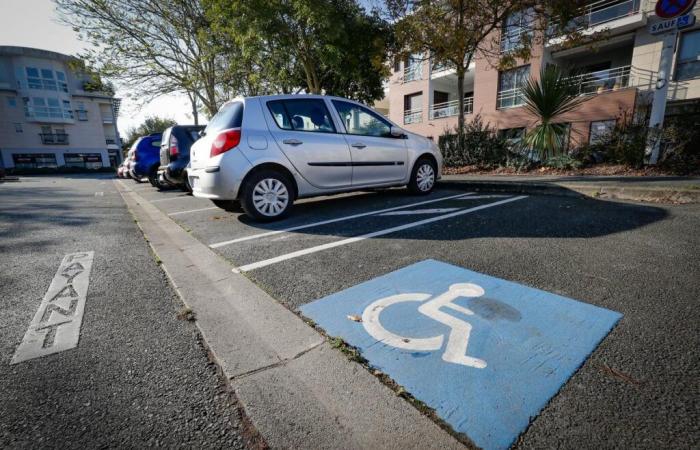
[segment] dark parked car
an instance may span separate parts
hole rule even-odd
[[[195,141],[199,139],[199,133],[206,127],[195,125],[176,125],[164,130],[162,137],[162,142],[160,148],[160,167],[158,170],[158,180],[180,187],[184,190],[192,192],[187,175],[187,170],[190,159],[190,148]]]
[[[161,133],[155,133],[138,138],[129,152],[133,154],[129,170],[131,177],[140,182],[143,177],[148,177],[149,182],[154,186],[158,187],[157,173],[160,162],[160,157]]]

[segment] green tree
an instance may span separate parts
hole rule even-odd
[[[133,127],[127,130],[122,140],[123,142],[125,153],[139,137],[155,133],[161,133],[169,127],[177,124],[177,122],[171,118],[154,116],[147,116],[141,124],[136,127]]]
[[[376,13],[368,13],[354,0],[206,0],[209,16],[220,32],[227,33],[231,41],[244,50],[244,58],[252,62],[269,82],[265,88],[285,92],[300,88],[312,93],[323,93],[341,95],[365,101],[371,101],[383,96],[382,81],[389,74],[385,64],[392,35],[390,26]]]
[[[81,56],[103,75],[122,82],[133,97],[146,101],[160,95],[181,92],[187,94],[192,106],[192,113],[196,123],[200,104],[209,116],[215,114],[223,100],[238,88],[231,65],[236,59],[217,51],[211,31],[201,0],[55,0],[61,20],[74,28],[82,39],[92,44],[92,48]]]
[[[577,108],[587,97],[579,96],[578,84],[573,78],[565,76],[557,66],[545,66],[541,71],[538,79],[530,78],[521,89],[527,111],[537,119],[537,124],[525,134],[523,141],[526,146],[538,152],[541,162],[563,152],[569,131],[568,125],[560,121],[563,115]]]
[[[386,0],[386,8],[394,23],[399,57],[417,53],[435,63],[446,64],[454,68],[456,74],[459,107],[458,130],[463,130],[465,121],[464,79],[471,63],[475,58],[485,58],[493,65],[502,68],[513,66],[518,59],[526,60],[530,58],[533,46],[547,37],[549,31],[565,37],[568,42],[574,41],[581,43],[584,39],[580,29],[572,25],[572,21],[577,15],[583,0]],[[501,35],[508,18],[517,13],[523,14],[527,27],[517,29],[516,44],[506,52],[501,51]],[[592,36],[586,40],[594,40]]]

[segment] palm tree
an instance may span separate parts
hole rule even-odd
[[[586,98],[578,95],[578,85],[573,78],[565,76],[559,68],[549,64],[541,70],[539,80],[529,79],[521,89],[527,110],[538,119],[538,124],[527,132],[523,140],[527,147],[538,152],[541,162],[563,151],[568,133],[568,124],[556,121],[563,115],[577,108]]]

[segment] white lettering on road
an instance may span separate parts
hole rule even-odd
[[[94,254],[93,251],[69,254],[65,256],[44,297],[22,341],[17,348],[11,362],[13,364],[74,348],[78,343]]]

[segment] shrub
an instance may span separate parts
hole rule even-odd
[[[563,154],[561,155],[553,156],[544,161],[543,165],[549,167],[557,169],[566,170],[574,170],[583,167],[584,163],[573,156],[568,154]]]
[[[438,144],[442,153],[446,167],[455,167],[471,165],[488,168],[504,165],[508,160],[510,151],[508,141],[504,138],[499,136],[496,130],[483,123],[481,116],[477,115],[473,120],[465,124],[464,130],[460,133],[457,127],[447,129],[439,139]]]

